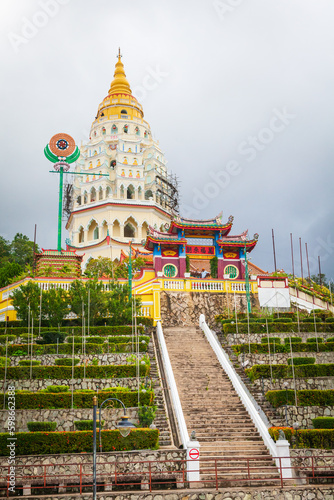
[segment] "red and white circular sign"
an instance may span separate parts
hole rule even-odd
[[[189,458],[193,460],[197,460],[199,457],[199,450],[197,449],[191,449],[189,452]]]

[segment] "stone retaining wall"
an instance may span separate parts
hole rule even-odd
[[[267,334],[254,333],[250,333],[250,339],[248,337],[248,333],[242,333],[236,334],[227,334],[226,339],[229,345],[245,343],[248,344],[250,340],[251,343],[261,343],[261,338],[267,338]],[[291,336],[298,337],[302,337],[302,342],[306,342],[307,338],[315,337],[315,333],[297,333],[299,332],[291,334],[287,333],[271,333],[268,337],[280,337],[282,345],[284,342],[284,338],[287,338]],[[330,337],[334,337],[334,333],[323,333],[321,332],[317,335],[325,340]],[[221,329],[216,327],[215,330],[221,333]]]
[[[98,365],[115,365],[128,364],[127,360],[132,353],[113,353],[105,354],[76,355],[74,357],[80,360],[79,364],[81,364],[85,361],[87,364],[91,364],[93,360],[98,359]],[[32,359],[35,360],[41,361],[41,365],[46,366],[50,366],[54,365],[56,359],[67,358],[67,359],[71,358],[71,355],[58,354],[45,354],[43,355],[33,355]],[[30,356],[10,356],[10,366],[18,366],[20,360],[31,360]],[[140,359],[145,353],[139,353]]]
[[[27,422],[36,421],[48,421],[57,422],[57,431],[77,431],[73,421],[82,420],[93,420],[93,410],[88,408],[84,409],[51,409],[31,410],[33,409],[21,410],[17,409],[15,414],[16,420],[16,432],[28,432]],[[124,414],[123,409],[117,408],[106,409],[102,410],[102,418],[105,422],[104,429],[110,429],[114,428]],[[0,410],[0,433],[7,429],[8,411],[6,410]],[[138,412],[137,408],[127,408],[126,411],[131,421],[138,423]]]
[[[241,363],[246,360],[250,361],[246,368],[248,368],[256,364],[268,364],[271,362],[272,365],[277,364],[288,364],[288,359],[292,358],[290,353],[277,353],[269,355],[270,354],[263,354],[245,353],[238,356],[238,362]],[[310,353],[302,353],[293,353],[294,358],[303,357],[316,358],[315,364],[325,364],[334,362],[334,352]]]
[[[312,378],[296,378],[296,390],[311,390],[315,389],[320,390],[328,390],[333,389],[334,385],[334,377],[316,377]],[[270,379],[263,379],[263,384],[265,393],[270,390],[285,390],[285,386],[283,384],[287,382],[289,385],[286,389],[294,389],[294,382],[292,378],[278,379],[280,380],[274,379],[272,385]],[[261,392],[262,390],[262,383],[261,379],[256,379],[252,385],[256,391]]]
[[[74,379],[73,389],[76,390],[86,389],[99,390],[111,387],[127,387],[134,390],[138,389],[138,383],[137,379],[133,377],[134,378],[120,378],[98,379]],[[15,386],[15,390],[24,390],[37,391],[45,388],[50,385],[66,385],[72,388],[72,379],[47,379],[25,380],[19,379],[21,380],[6,380],[6,388],[10,385]],[[146,378],[141,377],[139,382],[144,382]],[[3,380],[1,385],[3,388]]]
[[[307,406],[303,407],[287,406],[287,413],[288,425],[291,427],[293,423],[298,422],[302,428],[313,428],[312,419],[318,417],[329,416],[334,417],[334,406],[327,406],[323,407],[319,406]],[[281,416],[282,420],[286,420],[285,406],[276,409]],[[333,462],[334,465],[334,459]]]

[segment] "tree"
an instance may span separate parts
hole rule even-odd
[[[110,291],[106,293],[107,307],[108,312],[111,317],[108,321],[113,325],[124,325],[132,323],[132,306],[131,302],[129,298],[129,289],[127,285],[121,285],[114,282],[109,282],[109,289]],[[140,299],[136,299],[136,305],[137,313],[140,311],[141,303]]]
[[[61,324],[64,318],[69,312],[69,297],[68,293],[64,290],[60,288],[53,288],[43,293],[42,311],[48,322],[51,327],[56,327]]]
[[[34,255],[33,251],[34,247],[34,242],[29,240],[29,238],[21,233],[17,233],[14,238],[11,244],[11,249],[10,254],[12,262],[15,262],[24,267],[26,264],[33,265]],[[36,244],[36,246],[36,253],[40,252]]]
[[[22,274],[23,272],[23,268],[18,264],[14,262],[8,262],[2,267],[0,267],[0,288],[4,287],[12,283],[13,279],[14,278]]]
[[[39,317],[40,290],[37,284],[31,281],[26,284],[14,290],[12,295],[13,299],[13,306],[16,312],[19,319],[21,319],[24,325],[29,325],[28,317],[30,312],[30,319],[34,319],[35,326],[38,323]]]
[[[115,279],[121,278],[128,279],[128,271],[129,259],[128,256],[125,260],[116,267],[114,274]],[[134,274],[139,271],[143,267],[145,267],[145,260],[141,257],[139,257],[135,259],[132,259],[132,270],[133,274]]]
[[[9,241],[4,238],[5,237],[0,236],[0,267],[3,267],[10,259],[10,250],[11,246]]]
[[[69,294],[71,309],[81,320],[83,315],[82,312],[84,308],[84,316],[87,324],[88,318],[88,307],[89,309],[90,323],[94,324],[99,317],[103,317],[106,313],[106,298],[105,293],[103,290],[103,282],[99,283],[97,279],[95,278],[87,281],[86,283],[80,280],[76,280],[71,283]],[[89,292],[89,305],[88,302],[88,290]]]
[[[88,263],[86,267],[85,274],[88,276],[93,277],[100,278],[104,277],[108,279],[113,277],[114,267],[116,267],[114,262],[109,258],[100,256],[96,259],[91,259]]]
[[[321,273],[321,285],[325,286],[325,287],[329,288],[329,284],[328,286],[326,275]],[[319,274],[315,275],[311,275],[311,281],[315,282],[318,285],[320,285],[320,279]]]

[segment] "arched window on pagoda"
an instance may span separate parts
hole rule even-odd
[[[111,129],[112,135],[116,134],[118,131],[118,126],[117,128],[116,124],[113,124]]]
[[[87,204],[88,200],[87,192],[85,192],[84,195],[84,204]]]
[[[77,198],[77,203],[80,207],[81,203],[81,196],[80,194]]]
[[[95,202],[96,200],[96,192],[95,188],[92,188],[91,192],[90,199],[91,202]]]
[[[99,239],[99,228],[97,227],[96,226],[93,232],[93,239],[95,240]]]
[[[102,135],[106,135],[106,129],[104,126],[102,129]]]
[[[135,131],[136,135],[140,135],[140,131],[138,126],[136,126]]]
[[[140,185],[138,188],[138,199],[141,200],[142,198],[142,189]]]
[[[127,199],[134,199],[135,197],[135,191],[133,186],[131,184],[129,187],[128,185],[127,192]]]
[[[122,185],[120,189],[120,198],[122,198],[123,200],[125,193],[124,186]]]
[[[99,188],[99,193],[98,197],[100,201],[101,200],[103,199],[103,190],[101,186]]]
[[[148,200],[153,197],[153,194],[151,190],[147,190],[145,193],[145,199]]]
[[[129,223],[127,223],[124,227],[124,237],[130,238],[134,238],[135,236],[135,230],[133,226]]]
[[[83,243],[84,241],[84,228],[81,226],[79,229],[78,237],[78,241],[79,243]]]

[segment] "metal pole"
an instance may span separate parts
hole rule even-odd
[[[30,381],[32,377],[32,364],[33,348],[33,322],[34,318],[32,316],[32,324],[31,341],[30,358]]]
[[[74,329],[72,329],[72,372],[71,397],[71,404],[73,410],[74,402],[74,397],[73,393],[74,389]]]
[[[266,324],[267,338],[268,344],[269,360],[271,379],[271,390],[272,388],[272,378],[273,380],[272,371],[271,354],[270,343],[269,334],[268,321],[266,318]]]
[[[6,335],[6,347],[5,362],[5,366],[4,383],[4,396],[3,409],[5,409],[6,403],[5,397],[6,393],[6,389],[7,373],[8,354],[8,338]]]
[[[292,233],[290,233],[291,249],[292,266],[293,278],[294,279],[295,279],[294,262],[293,245],[293,240]]]
[[[318,256],[319,272],[319,283],[321,287],[322,285],[321,270],[320,256]]]
[[[294,368],[293,355],[292,349],[291,336],[291,335],[289,336],[290,346],[291,362],[292,370],[294,385],[295,401],[295,405],[297,409],[297,401],[296,384]]]
[[[37,226],[35,223],[34,233],[34,237],[33,254],[33,276],[35,272],[36,256],[36,251],[35,253],[36,245],[36,230]]]
[[[39,337],[41,334],[41,321],[42,313],[41,315],[42,311],[42,283],[41,285],[41,290],[40,299],[40,303],[39,310],[40,308],[39,323]]]
[[[132,245],[131,247],[132,242],[131,240],[130,244],[129,261],[128,270],[128,274],[129,292],[129,297],[131,300],[132,296]]]
[[[303,283],[303,268],[302,253],[302,247],[301,238],[299,238],[300,249],[300,253],[301,267],[301,273],[302,285]]]
[[[62,207],[63,201],[62,203],[63,193],[63,166],[61,166],[59,172],[60,173],[59,180],[59,199],[58,220],[58,240],[57,249],[60,253],[61,251],[61,243],[62,223]]]
[[[311,284],[310,271],[309,263],[308,252],[308,248],[307,243],[305,243],[306,255],[307,260],[308,274],[309,281]]]
[[[238,327],[237,312],[236,300],[235,289],[234,292],[234,298],[235,310],[235,314],[236,328],[236,332],[238,335]]]
[[[275,242],[274,235],[274,231],[272,228],[272,236],[273,248],[274,264],[274,272],[276,272],[277,268],[276,259]]]
[[[250,295],[249,282],[249,278],[248,265],[246,247],[246,241],[244,250],[245,256],[245,280],[246,292],[247,306],[247,310],[249,314],[251,311]]]
[[[87,312],[88,316],[87,320],[88,326],[87,325],[88,334],[87,332],[88,336],[90,333],[90,329],[89,331],[90,325],[90,283],[87,284],[89,285],[88,292],[88,314]]]
[[[97,400],[97,396],[94,396],[93,399],[93,500],[96,500],[96,448],[96,425],[97,405],[98,401]]]

